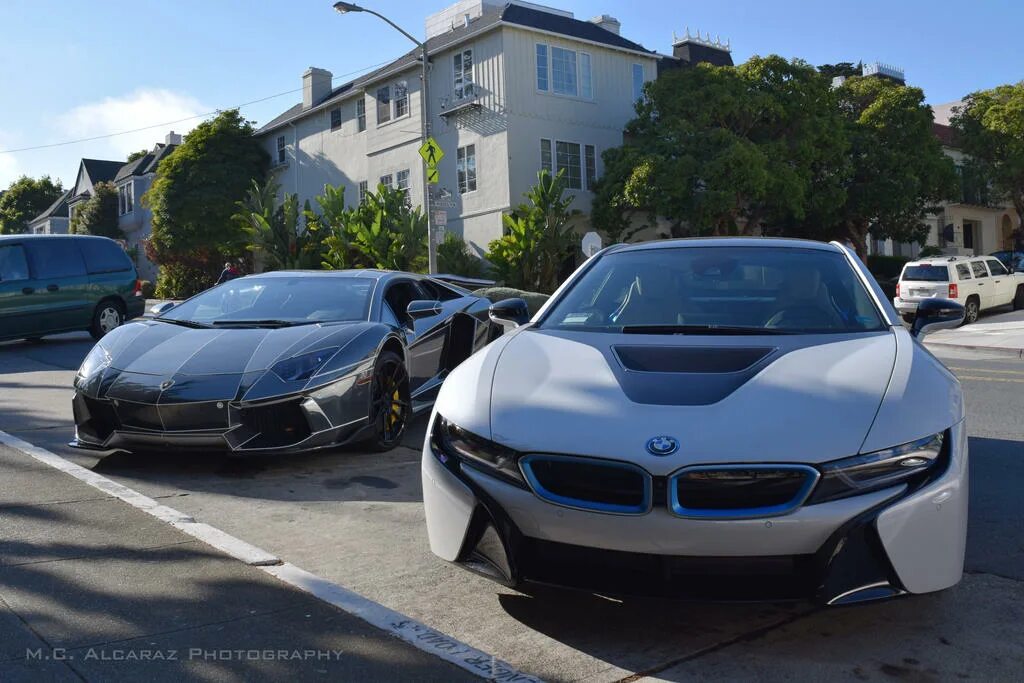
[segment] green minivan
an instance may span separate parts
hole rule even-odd
[[[81,235],[0,235],[0,341],[22,338],[34,340],[50,334],[86,330],[97,340],[127,320],[142,315],[146,306],[135,266],[119,243],[107,238]]]

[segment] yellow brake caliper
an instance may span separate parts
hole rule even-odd
[[[400,395],[397,389],[393,392],[392,399],[392,409],[389,418],[389,427],[394,425],[397,421],[400,414]]]

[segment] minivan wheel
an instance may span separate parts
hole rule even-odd
[[[124,323],[124,315],[122,307],[118,302],[112,301],[103,301],[97,307],[94,312],[92,323],[89,331],[92,337],[98,340]]]
[[[1014,299],[1012,305],[1013,310],[1019,310],[1024,309],[1024,285],[1018,285]]]
[[[977,321],[979,314],[979,300],[975,297],[969,297],[965,303],[965,314],[963,322],[963,325],[975,323]]]

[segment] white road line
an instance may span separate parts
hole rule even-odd
[[[360,595],[342,586],[283,561],[272,554],[165,505],[132,489],[69,461],[58,455],[0,430],[0,443],[16,449],[40,462],[66,473],[171,525],[236,559],[255,567],[396,637],[421,650],[486,679],[511,683],[541,683],[539,678],[519,671],[495,657]]]

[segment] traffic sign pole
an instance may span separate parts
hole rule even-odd
[[[423,165],[423,206],[427,223],[428,249],[428,274],[437,274],[437,241],[431,218],[431,208],[429,186],[429,172],[427,160],[424,156]],[[427,48],[425,43],[421,43],[422,55],[421,113],[422,140],[425,145],[431,138],[429,111],[429,72]]]

